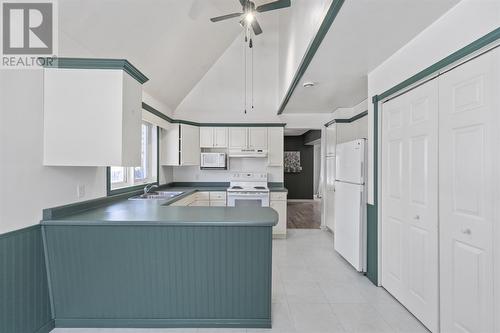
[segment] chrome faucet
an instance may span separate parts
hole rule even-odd
[[[148,184],[150,185],[146,185],[144,188],[144,195],[145,195],[151,190],[154,188],[158,188],[158,185],[152,184]]]

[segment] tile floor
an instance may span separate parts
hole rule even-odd
[[[234,333],[273,332],[292,333],[362,332],[367,333],[390,332],[428,332],[410,313],[381,288],[376,287],[365,277],[358,273],[333,251],[332,234],[322,230],[293,229],[288,231],[288,238],[284,240],[275,240],[273,246],[273,329],[267,329],[66,329],[55,329],[52,333],[190,333],[194,332],[203,333],[215,332]]]

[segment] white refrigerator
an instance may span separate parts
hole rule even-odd
[[[335,250],[349,262],[358,272],[366,272],[366,190],[365,186],[366,178],[366,139],[359,139],[337,145],[336,150],[335,197],[335,208],[334,212],[335,219],[334,246]]]

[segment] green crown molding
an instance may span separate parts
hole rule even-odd
[[[309,45],[296,73],[295,74],[284,98],[278,110],[278,115],[282,114],[301,79],[311,62],[321,43],[329,30],[342,6],[345,0],[333,0],[315,36]]]
[[[379,102],[425,79],[429,78],[449,66],[493,43],[500,39],[500,27],[485,35],[437,62],[414,75],[380,94],[372,96],[373,110],[373,137],[372,137],[374,149],[373,156],[374,179],[373,184],[373,205],[368,204],[367,224],[368,228],[367,236],[368,240],[367,247],[368,254],[367,263],[367,276],[373,283],[378,284],[378,188],[378,151],[380,143],[378,142]]]
[[[287,123],[200,123],[192,121],[178,119],[174,119],[166,115],[144,102],[142,104],[143,109],[157,116],[170,123],[175,123],[184,124],[201,127],[285,127]]]
[[[364,111],[350,118],[344,119],[334,119],[325,124],[324,126],[327,127],[335,123],[351,123],[368,115],[368,111]]]
[[[149,80],[149,79],[134,66],[130,62],[125,59],[113,59],[91,58],[43,58],[43,67],[48,68],[84,69],[116,69],[123,70],[140,83],[143,84]]]

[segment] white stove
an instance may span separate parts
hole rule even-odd
[[[227,190],[227,205],[235,207],[238,206],[252,206],[269,207],[269,189],[267,186],[267,173],[242,173],[234,173],[231,178],[230,186]]]

